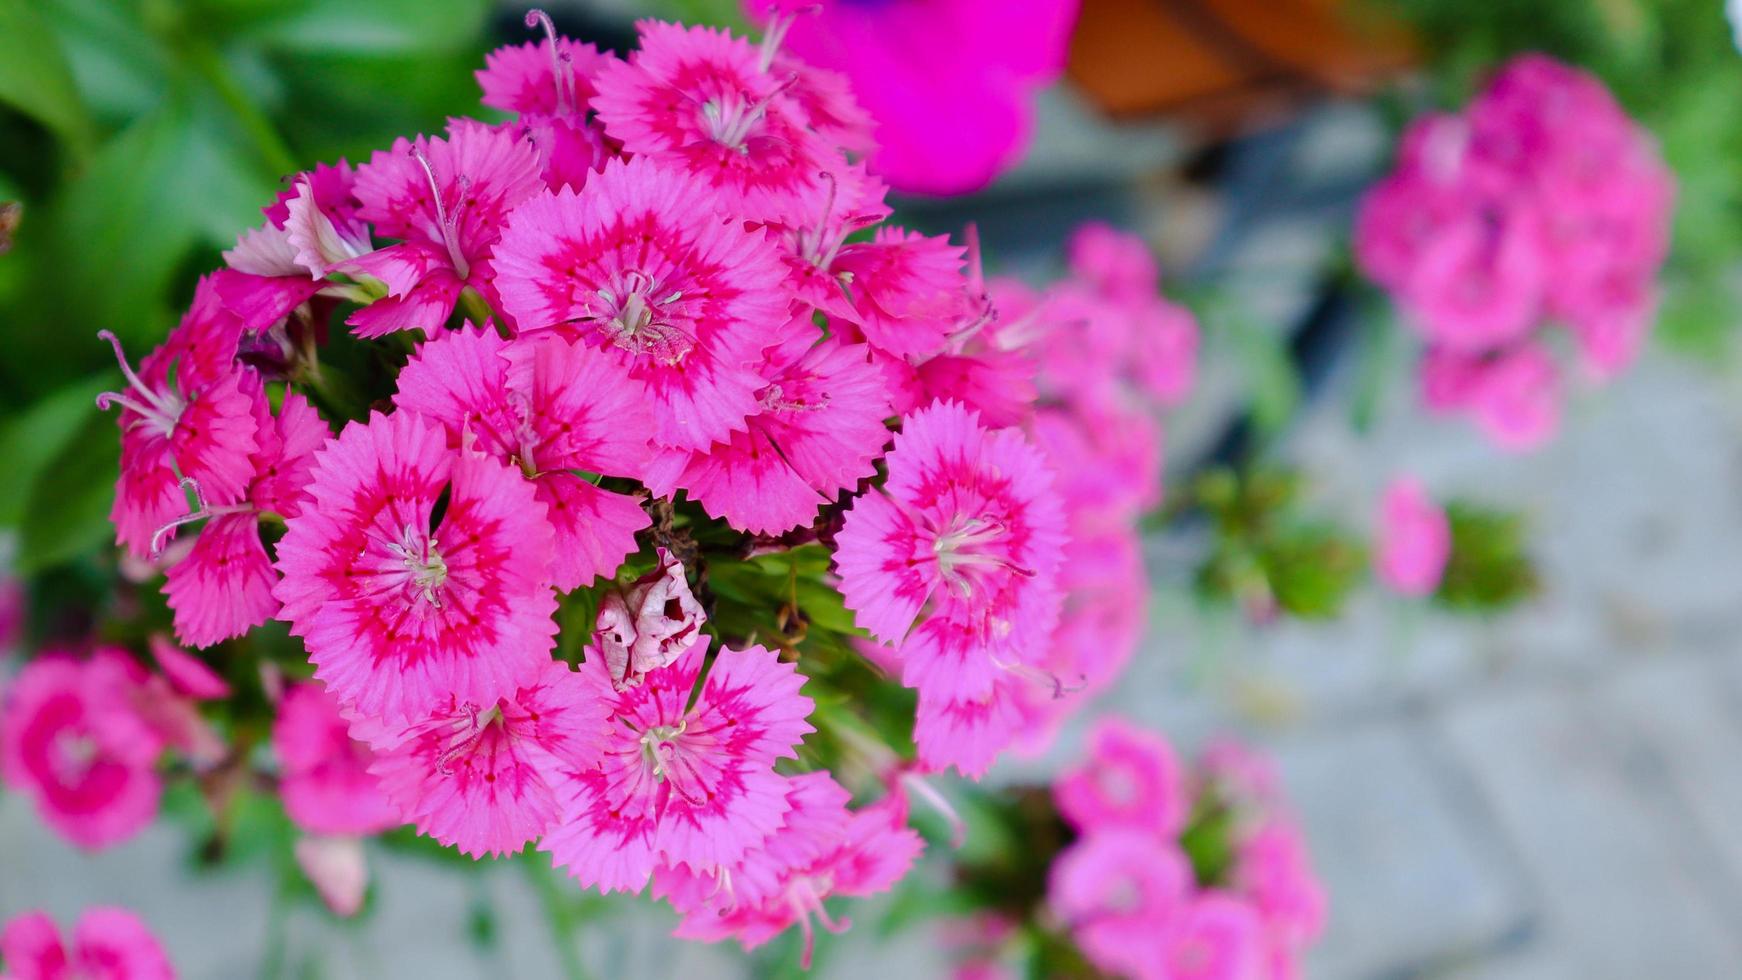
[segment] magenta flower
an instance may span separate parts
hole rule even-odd
[[[1323,887],[1312,870],[1305,842],[1295,824],[1280,814],[1272,813],[1260,826],[1246,834],[1238,845],[1233,874],[1233,889],[1251,901],[1264,921],[1266,930],[1291,951],[1297,951],[1318,937],[1325,926],[1327,902]]]
[[[240,235],[234,248],[223,253],[230,272],[217,275],[217,288],[227,307],[251,333],[264,330],[283,320],[295,307],[334,285],[327,278],[328,271],[374,250],[369,228],[358,214],[359,204],[354,194],[355,170],[342,159],[335,165],[321,165],[291,178],[289,186],[263,211],[267,222]]]
[[[447,138],[419,136],[415,141],[397,140],[390,151],[378,152],[357,171],[355,190],[361,218],[373,223],[376,233],[402,242],[337,265],[338,271],[375,278],[386,284],[386,296],[353,313],[348,321],[362,337],[377,337],[402,329],[434,330],[449,318],[464,288],[473,288],[487,299],[493,298],[490,254],[510,210],[543,188],[538,152],[511,130],[462,119],[450,125]]]
[[[162,784],[153,766],[164,745],[162,737],[134,708],[145,678],[125,651],[109,650],[100,658],[81,660],[57,651],[44,654],[27,663],[6,689],[0,720],[0,774],[12,790],[32,798],[43,821],[78,847],[92,851],[125,841],[143,829],[156,815]]]
[[[808,969],[814,944],[812,916],[825,928],[838,934],[851,926],[850,920],[832,918],[823,902],[832,896],[861,897],[885,891],[906,874],[925,846],[921,838],[907,826],[906,801],[897,793],[855,812],[847,810],[849,795],[825,772],[813,772],[790,778],[784,827],[750,850],[736,866],[706,876],[682,867],[661,867],[654,877],[655,896],[668,899],[684,917],[674,936],[712,942],[734,937],[747,951],[756,948],[797,923],[805,937],[801,964]]]
[[[758,371],[772,326],[788,320],[783,266],[769,240],[717,215],[718,199],[694,181],[646,160],[623,164],[612,162],[578,194],[568,191],[539,195],[516,211],[496,251],[497,277],[503,307],[525,331],[549,327],[611,353],[654,412],[653,439],[660,445],[700,450],[745,428],[745,418],[757,410],[757,394],[767,382]]]
[[[974,693],[923,686],[919,688],[913,734],[918,762],[924,771],[939,772],[952,767],[965,777],[978,779],[988,771],[995,760],[1017,738],[1023,723],[1022,707],[1027,687],[1033,687],[1052,699],[1059,690],[1056,686],[1039,685],[1010,673],[998,672],[984,691]],[[956,663],[965,665],[985,656],[964,632],[937,627],[937,641],[931,648],[954,654]]]
[[[164,345],[143,359],[137,373],[127,363],[118,340],[106,330],[99,333],[112,344],[128,385],[122,392],[99,395],[98,408],[121,407],[117,422],[122,430],[121,471],[110,516],[116,528],[118,542],[139,559],[150,555],[158,532],[187,510],[180,479],[192,480],[210,502],[235,503],[244,496],[252,471],[251,457],[257,448],[254,400],[245,388],[243,370],[233,362],[243,327],[223,306],[211,276],[199,283],[191,308]]]
[[[1049,905],[1070,930],[1079,947],[1097,967],[1112,973],[1149,977],[1156,961],[1160,937],[1167,925],[1187,907],[1193,881],[1191,867],[1175,843],[1144,832],[1111,829],[1082,838],[1053,859],[1047,895]]]
[[[1381,505],[1375,566],[1381,581],[1394,591],[1407,596],[1430,595],[1440,583],[1451,550],[1451,531],[1445,512],[1430,498],[1420,481],[1406,476],[1393,480],[1386,489]]]
[[[871,241],[843,246],[834,264],[837,275],[846,275],[853,301],[847,315],[874,348],[895,356],[928,355],[940,350],[948,334],[969,311],[969,299],[964,269],[965,249],[950,244],[947,236],[929,237],[892,226],[879,227]]]
[[[1248,903],[1223,893],[1208,890],[1191,898],[1167,924],[1162,934],[1162,963],[1148,975],[1174,980],[1253,980],[1266,975],[1267,963],[1266,939],[1260,917]]]
[[[942,699],[986,697],[1001,670],[1020,670],[1034,656],[1057,621],[1060,599],[1055,577],[1063,541],[1063,520],[1045,459],[1016,430],[987,431],[974,413],[952,403],[938,403],[906,417],[887,460],[888,478],[881,492],[867,493],[854,503],[837,538],[836,564],[845,601],[858,623],[880,641],[900,647],[904,683]]]
[[[812,219],[828,190],[819,174],[841,164],[839,148],[810,128],[803,108],[785,89],[794,82],[771,71],[768,53],[722,30],[642,20],[639,47],[626,62],[611,62],[598,71],[593,105],[608,134],[634,156],[648,158],[718,193],[723,210],[753,222],[800,224]]]
[[[164,678],[176,694],[195,700],[217,700],[230,697],[232,693],[230,685],[199,658],[181,649],[158,633],[149,638],[149,649]]]
[[[1560,419],[1559,372],[1552,356],[1538,344],[1528,342],[1496,355],[1471,358],[1447,351],[1430,348],[1419,367],[1425,404],[1436,412],[1466,412],[1499,448],[1513,452],[1530,451],[1546,443],[1558,428]]]
[[[214,505],[199,492],[200,508],[165,525],[160,536],[178,526],[205,519],[187,554],[170,566],[164,591],[174,617],[177,636],[188,645],[203,647],[243,634],[277,614],[280,605],[271,592],[277,579],[259,533],[262,513],[287,518],[298,515],[315,452],[331,436],[328,426],[306,399],[295,393],[284,394],[278,417],[272,416],[258,380],[250,375],[244,380],[255,410],[257,449],[251,460],[253,467],[246,500],[232,505]]]
[[[1039,89],[1058,77],[1064,68],[1068,40],[1078,7],[1076,0],[1043,0],[1025,5],[1017,18],[1005,6],[986,0],[886,0],[874,3],[839,0],[818,4],[793,0],[745,0],[746,9],[757,15],[774,10],[796,11],[783,45],[808,63],[842,73],[876,125],[878,145],[869,159],[873,170],[903,191],[943,195],[978,191],[1019,159],[1031,139],[1034,98]]]
[[[1098,832],[1107,827],[1126,827],[1166,836],[1176,835],[1184,827],[1191,803],[1174,751],[1166,739],[1115,717],[1102,718],[1089,735],[1089,752],[1081,764],[1060,776],[1053,785],[1054,799],[1062,816],[1083,833]]]
[[[642,685],[617,692],[603,657],[590,650],[582,670],[612,707],[612,721],[601,766],[572,773],[560,822],[547,832],[540,846],[585,887],[597,886],[603,891],[640,891],[658,865],[683,865],[701,874],[735,864],[752,848],[777,831],[787,810],[786,779],[772,770],[776,759],[793,756],[802,737],[813,729],[805,721],[814,703],[798,692],[804,681],[792,665],[760,646],[719,651],[692,705],[689,698],[705,659],[706,643],[698,643],[671,665],[648,674]]]
[[[657,566],[627,588],[608,591],[600,600],[593,641],[603,656],[614,686],[618,690],[638,686],[649,672],[663,668],[688,651],[697,640],[706,616],[689,588],[683,565],[664,548],[657,548]]]
[[[658,495],[669,496],[678,487],[710,513],[747,532],[773,535],[813,521],[819,506],[869,476],[890,435],[884,421],[890,413],[881,373],[870,363],[866,347],[822,337],[806,319],[790,326],[785,340],[765,352],[768,383],[758,394],[759,411],[748,419],[747,429],[704,451],[667,451],[646,472],[647,485]]]
[[[404,823],[398,808],[390,802],[369,768],[376,757],[367,745],[350,737],[349,723],[335,700],[317,681],[290,686],[280,701],[272,729],[272,746],[280,762],[279,793],[289,820],[309,834],[334,837],[362,836],[378,833]]]
[[[45,912],[32,911],[9,920],[0,932],[0,957],[11,980],[174,980],[176,973],[159,943],[136,914],[121,908],[93,907],[84,911],[74,929],[70,947],[54,922]]]
[[[600,126],[590,117],[591,103],[596,93],[594,79],[605,64],[618,60],[613,55],[600,53],[594,46],[556,35],[548,16],[535,9],[526,16],[527,27],[543,27],[544,40],[499,48],[487,55],[485,68],[476,72],[485,105],[518,115],[518,125],[527,132],[539,154],[544,182],[553,189],[567,186],[579,191],[610,155]]]
[[[553,337],[506,342],[489,330],[464,329],[443,333],[422,345],[400,374],[394,405],[446,425],[452,445],[473,447],[519,468],[531,481],[546,509],[557,541],[551,578],[558,590],[567,591],[609,574],[638,547],[633,536],[651,521],[634,497],[603,490],[573,470],[610,475],[638,475],[651,457],[647,439],[653,418],[638,398],[639,393],[608,356],[592,348]]]
[[[369,769],[404,816],[421,832],[474,858],[515,853],[544,833],[558,819],[558,787],[566,774],[593,769],[599,762],[609,708],[595,688],[563,662],[548,662],[541,673],[510,696],[484,706],[452,699],[401,731],[364,724],[353,729],[366,733],[378,756]]]
[[[307,504],[288,524],[278,549],[280,615],[305,642],[316,673],[340,703],[392,724],[421,716],[454,698],[479,705],[492,704],[538,676],[553,646],[555,597],[550,585],[554,541],[545,506],[522,475],[480,452],[450,450],[444,430],[408,411],[351,424],[316,455]],[[446,509],[437,522],[434,508],[445,497]]]

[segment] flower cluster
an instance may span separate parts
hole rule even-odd
[[[539,849],[586,888],[657,894],[681,915],[680,936],[756,945],[791,927],[840,926],[823,901],[889,889],[922,851],[899,786],[936,800],[919,775],[951,768],[976,777],[1009,745],[1040,743],[1083,693],[1107,685],[1137,643],[1144,589],[1135,522],[1160,499],[1160,411],[1182,397],[1192,378],[1197,331],[1189,314],[1159,298],[1157,269],[1137,239],[1095,225],[1072,243],[1070,279],[1043,291],[984,277],[971,229],[965,246],[889,225],[884,185],[865,168],[870,126],[843,83],[781,51],[782,18],[759,45],[718,30],[644,21],[638,49],[621,58],[562,37],[536,11],[542,39],[492,52],[477,79],[504,122],[453,119],[443,133],[400,140],[356,167],[343,161],[295,175],[197,292],[169,339],[133,367],[111,335],[126,384],[98,402],[117,411],[123,449],[112,522],[140,581],[158,572],[178,639],[260,659],[276,765],[260,773],[299,830],[296,859],[336,913],[356,912],[367,884],[361,840],[403,824],[474,859]],[[191,699],[228,694],[197,658],[162,642],[163,678],[149,677],[121,650],[37,658],[13,687],[1,739],[7,781],[36,795],[49,822],[89,847],[135,832],[156,811],[162,750],[205,751],[245,774],[253,757],[198,726]],[[916,691],[916,704],[879,696],[880,667]],[[256,627],[282,621],[291,641]]]
[[[0,928],[0,969],[9,980],[68,980],[75,977],[96,980],[174,980],[176,973],[155,937],[135,914],[121,908],[93,907],[81,914],[68,945],[54,921],[44,912],[30,912],[14,918]]]
[[[1624,369],[1637,354],[1655,316],[1657,274],[1667,252],[1674,185],[1649,136],[1629,119],[1598,79],[1543,56],[1527,54],[1506,65],[1463,113],[1428,115],[1414,122],[1403,139],[1395,171],[1367,193],[1357,221],[1355,247],[1362,270],[1394,296],[1429,346],[1420,371],[1425,403],[1435,411],[1469,413],[1497,445],[1516,450],[1534,448],[1550,437],[1558,424],[1560,373],[1546,341],[1550,324],[1568,329],[1589,375],[1603,381]]]
[[[1049,906],[1085,956],[1106,973],[1137,978],[1288,978],[1298,975],[1300,955],[1324,927],[1325,899],[1309,865],[1303,839],[1284,806],[1275,774],[1265,761],[1230,741],[1211,744],[1188,775],[1164,738],[1110,718],[1093,730],[1088,758],[1056,780],[1053,792],[1058,811],[1080,837],[1053,860],[1048,889]]]

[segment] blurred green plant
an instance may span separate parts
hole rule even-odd
[[[89,554],[104,537],[115,458],[114,420],[96,414],[90,398],[109,384],[114,361],[94,333],[110,328],[139,356],[160,340],[187,301],[198,271],[215,267],[240,230],[256,223],[284,177],[319,160],[362,159],[399,135],[437,129],[449,114],[476,110],[478,93],[471,76],[485,48],[487,0],[0,0],[0,202],[8,202],[0,216],[0,381],[0,444],[9,462],[0,476],[0,526],[21,529],[16,571],[27,576]]]
[[[1235,602],[1253,621],[1266,622],[1280,613],[1306,619],[1328,619],[1336,616],[1366,569],[1366,549],[1353,533],[1326,519],[1308,514],[1300,504],[1303,476],[1296,471],[1260,466],[1242,472],[1218,467],[1201,474],[1190,489],[1191,501],[1209,517],[1213,530],[1212,548],[1195,576],[1199,594],[1212,602]]]
[[[1449,501],[1445,508],[1452,535],[1452,547],[1441,583],[1434,596],[1435,601],[1454,610],[1491,613],[1503,611],[1531,598],[1540,591],[1540,580],[1526,549],[1526,524],[1520,515],[1460,500]]]
[[[1550,54],[1598,74],[1633,115],[1656,134],[1679,183],[1673,254],[1664,274],[1665,298],[1657,334],[1671,347],[1710,359],[1728,353],[1738,316],[1737,264],[1742,255],[1742,99],[1742,63],[1721,0],[1572,0],[1472,3],[1467,0],[1356,0],[1361,5],[1400,13],[1414,24],[1429,61],[1432,99],[1444,105],[1463,105],[1497,64],[1514,54],[1535,50]]]

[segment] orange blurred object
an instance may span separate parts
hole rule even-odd
[[[1180,114],[1218,129],[1237,127],[1262,114],[1310,95],[1362,92],[1412,63],[1414,47],[1403,26],[1368,9],[1352,10],[1344,0],[1084,0],[1071,45],[1069,73],[1078,86],[1108,113],[1125,116],[1160,113]]]

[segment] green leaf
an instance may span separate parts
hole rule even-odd
[[[35,118],[65,141],[80,158],[89,152],[93,141],[93,127],[59,40],[36,0],[0,0],[0,100]]]
[[[270,49],[293,53],[342,53],[397,54],[459,48],[474,44],[483,33],[484,19],[491,6],[486,0],[377,0],[363,5],[350,0],[280,0],[259,4],[253,21],[241,27],[239,38]]]
[[[93,410],[71,440],[46,463],[27,495],[20,526],[19,573],[26,576],[67,561],[99,546],[112,532],[108,519],[119,465],[119,441],[113,420]]]
[[[66,450],[70,441],[84,429],[98,412],[94,404],[95,396],[111,386],[112,376],[104,375],[79,381],[58,390],[0,426],[0,460],[7,461],[0,469],[0,527],[16,527],[22,519],[32,487],[49,463]]]

